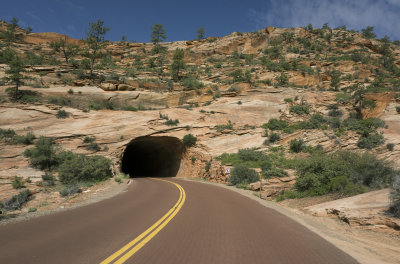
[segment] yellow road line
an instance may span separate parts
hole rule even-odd
[[[133,240],[127,244],[119,250],[103,261],[99,264],[108,264],[120,256],[129,249],[133,246],[135,246],[117,261],[114,263],[122,264],[140,249],[147,243],[172,220],[173,217],[179,212],[185,201],[186,195],[184,190],[179,184],[166,180],[156,179],[163,181],[171,183],[175,185],[180,191],[180,196],[176,204],[161,218],[149,228]],[[142,240],[138,245],[137,243],[141,240]]]

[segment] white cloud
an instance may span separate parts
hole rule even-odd
[[[383,37],[384,35],[388,35],[393,39],[400,39],[400,32],[397,26],[400,22],[400,0],[381,0],[377,1],[371,0],[309,0],[289,0],[285,1],[273,0],[268,0],[264,6],[259,6],[258,10],[250,10],[250,16],[257,28],[268,26],[291,27],[304,26],[310,23],[317,27],[321,27],[324,23],[328,22],[331,27],[336,27],[345,25],[350,29],[354,29],[359,30],[368,26],[374,26],[375,30],[379,37]]]

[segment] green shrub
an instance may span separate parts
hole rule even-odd
[[[36,137],[32,132],[28,132],[25,136],[19,135],[14,136],[11,142],[15,144],[22,144],[29,145],[33,143],[33,141]]]
[[[0,129],[0,140],[1,140],[8,143],[15,144],[23,144],[28,145],[32,144],[34,139],[36,138],[34,134],[32,132],[28,132],[25,136],[19,135],[16,134],[14,130],[8,129]]]
[[[210,161],[206,162],[205,167],[205,171],[208,172],[209,172],[210,169],[212,164],[212,160],[208,160]]]
[[[297,140],[298,139],[294,139],[290,141],[290,150],[296,153],[298,153],[304,150],[306,146],[305,142],[301,139]]]
[[[94,151],[96,152],[100,150],[101,149],[98,143],[94,142],[93,142],[89,143],[89,144],[85,146],[85,150],[86,149],[90,151]]]
[[[340,110],[339,110],[337,105],[329,105],[328,108],[329,109],[328,116],[335,117],[339,117],[343,115],[343,112]]]
[[[257,172],[255,170],[251,169],[244,165],[240,164],[238,165],[237,165],[232,169],[231,176],[228,180],[230,184],[234,185],[243,184],[247,184],[258,181],[259,180],[259,176]]]
[[[22,177],[15,176],[12,182],[12,187],[15,189],[25,188],[23,179],[22,178]]]
[[[293,99],[291,98],[286,98],[285,97],[284,102],[288,103],[292,103],[293,101]]]
[[[233,124],[232,126],[231,120],[228,120],[228,123],[225,125],[216,125],[216,127],[215,127],[217,132],[221,132],[225,130],[232,130],[233,128]]]
[[[388,143],[386,146],[386,147],[389,151],[393,151],[394,150],[394,146],[396,146],[392,143]]]
[[[177,126],[179,124],[179,120],[177,119],[174,120],[170,119],[166,121],[165,122],[164,124],[168,126]]]
[[[270,141],[268,142],[274,143],[280,140],[280,135],[276,133],[271,133],[268,140]]]
[[[290,112],[293,113],[297,114],[298,115],[308,114],[310,113],[310,109],[309,105],[303,104],[299,105],[294,105],[290,107]]]
[[[391,202],[390,206],[389,211],[397,217],[400,218],[400,176],[398,173],[393,179],[391,186],[390,197]]]
[[[276,199],[277,202],[282,201],[286,199],[295,199],[297,196],[298,195],[294,192],[289,190],[287,191],[282,191],[284,192],[280,194],[282,195],[279,195]]]
[[[63,197],[69,196],[77,193],[81,193],[81,190],[79,186],[80,185],[74,184],[70,185],[69,185],[65,187],[65,188],[60,191],[60,195]]]
[[[346,195],[350,195],[360,193],[366,190],[366,188],[375,189],[387,186],[391,181],[396,172],[386,162],[379,160],[373,155],[369,153],[360,154],[347,151],[342,151],[330,154],[326,154],[320,153],[313,155],[309,158],[301,160],[297,165],[297,173],[298,177],[294,188],[304,196],[310,196],[321,195],[332,192],[338,192]]]
[[[196,78],[192,76],[187,76],[183,81],[183,83],[182,83],[185,88],[192,90],[196,90],[201,88],[204,87],[204,84],[196,79]]]
[[[56,117],[59,119],[64,119],[69,117],[69,113],[66,111],[61,109],[57,111]]]
[[[28,212],[30,213],[38,211],[37,210],[37,208],[33,207],[31,208],[29,208]]]
[[[45,172],[45,173],[46,174],[42,175],[42,179],[44,184],[44,186],[54,186],[55,184],[56,179],[53,174],[49,172]]]
[[[396,112],[400,114],[400,106],[396,106]]]
[[[372,133],[374,134],[369,134],[365,136],[360,137],[357,143],[357,146],[361,148],[371,149],[384,144],[384,138],[382,134],[378,133]]]
[[[273,118],[269,120],[268,123],[267,123],[262,126],[263,128],[267,128],[274,131],[275,130],[283,130],[289,126],[288,122],[287,121]]]
[[[183,138],[182,142],[185,147],[191,147],[195,145],[197,141],[197,138],[191,134],[186,134]]]
[[[239,159],[242,161],[257,161],[264,158],[264,155],[262,151],[259,151],[255,148],[245,148],[243,149],[239,149],[238,154]]]
[[[288,173],[284,170],[281,168],[273,166],[271,162],[264,162],[261,167],[262,170],[261,173],[262,174],[264,178],[279,177],[284,177],[288,175]]]
[[[59,168],[59,178],[61,182],[65,184],[77,182],[93,181],[96,182],[104,180],[112,176],[111,165],[111,161],[105,157],[99,156],[90,156],[79,154],[74,154],[63,161]]]
[[[96,141],[96,137],[95,136],[91,137],[90,136],[86,136],[83,140],[83,143],[90,144],[88,143],[92,143]]]
[[[24,151],[24,156],[28,157],[32,166],[38,168],[42,170],[51,168],[58,165],[58,161],[55,148],[53,144],[53,138],[48,138],[41,136],[37,141],[34,148],[28,149]]]
[[[1,203],[2,207],[3,208],[8,211],[12,211],[14,210],[21,209],[23,204],[24,204],[29,201],[32,195],[31,191],[27,189],[20,192],[16,195],[9,199],[4,201]]]
[[[12,139],[16,134],[14,130],[10,129],[1,129],[0,127],[0,139],[3,140],[7,141],[8,140]]]

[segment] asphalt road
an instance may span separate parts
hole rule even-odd
[[[255,201],[226,189],[200,183],[175,179],[169,179],[183,187],[184,191],[171,183],[147,178],[135,179],[135,183],[130,186],[127,191],[112,198],[90,205],[0,227],[0,262],[5,264],[46,263],[100,263],[119,251],[122,247],[140,235],[169,212],[168,217],[158,227],[158,233],[149,233],[142,238],[141,247],[131,245],[138,250],[131,256],[126,256],[126,263],[161,263],[165,264],[196,263],[291,263],[324,264],[357,263],[354,259],[328,242],[287,217],[271,209],[264,207]],[[132,249],[128,249],[112,261],[123,261],[118,259]]]

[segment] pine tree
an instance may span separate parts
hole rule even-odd
[[[50,47],[56,52],[61,52],[63,55],[66,61],[66,63],[68,63],[70,58],[71,58],[79,52],[79,46],[77,45],[72,45],[67,43],[66,36],[64,39],[60,39],[57,41],[52,42],[50,43]]]
[[[14,51],[12,58],[6,64],[10,67],[5,72],[7,76],[3,78],[4,80],[9,82],[13,84],[15,84],[15,88],[14,99],[18,101],[19,91],[19,87],[24,84],[23,80],[27,78],[22,74],[26,71],[25,69],[25,65],[22,59],[19,58]]]
[[[153,53],[159,53],[161,49],[160,45],[158,44],[167,38],[166,36],[166,32],[162,24],[154,24],[152,27],[151,38],[151,42],[152,42],[154,46],[152,52]]]
[[[205,35],[205,31],[204,27],[202,27],[198,29],[197,32],[197,40],[199,40],[204,39]]]
[[[180,78],[180,74],[181,70],[185,68],[184,57],[184,50],[180,49],[176,49],[173,57],[173,61],[171,65],[171,74],[172,78],[174,81],[178,81]]]
[[[93,76],[93,71],[95,64],[96,59],[102,57],[103,53],[102,54],[102,50],[105,45],[105,36],[106,34],[110,29],[106,27],[105,28],[104,21],[98,20],[95,22],[90,22],[88,31],[86,33],[86,39],[84,40],[87,45],[87,49],[84,55],[89,59],[90,63],[90,75]]]

